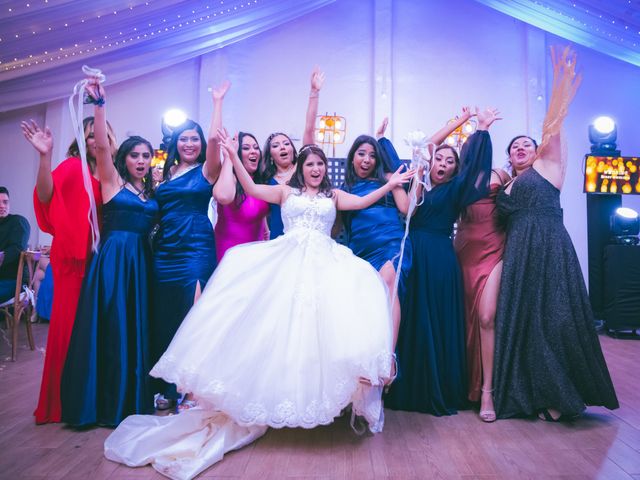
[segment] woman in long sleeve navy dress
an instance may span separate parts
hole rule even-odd
[[[423,202],[417,209],[410,225],[413,262],[408,281],[396,351],[398,359],[399,373],[385,400],[385,406],[392,409],[424,412],[436,415],[450,415],[467,406],[467,385],[465,361],[463,286],[459,265],[452,244],[453,226],[463,208],[488,194],[492,160],[492,145],[487,129],[498,118],[495,109],[478,113],[479,129],[463,146],[460,163],[456,152],[450,146],[441,146],[436,149],[430,172],[431,183],[435,186],[423,195]]]

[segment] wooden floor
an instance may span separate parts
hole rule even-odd
[[[453,417],[439,418],[421,414],[387,411],[385,429],[381,435],[358,437],[352,432],[346,419],[340,419],[330,426],[309,430],[295,429],[273,430],[252,445],[230,454],[220,463],[201,474],[200,478],[249,479],[424,479],[428,478],[477,479],[549,478],[566,479],[608,478],[615,479],[640,479],[640,341],[611,339],[603,336],[601,340],[621,405],[614,413],[595,407],[573,424],[552,424],[534,420],[505,420],[490,424],[483,424],[474,412],[463,412]],[[150,467],[132,469],[107,461],[102,454],[103,442],[111,430],[98,428],[80,432],[68,429],[59,424],[35,426],[32,415],[38,394],[47,326],[35,325],[37,349],[31,352],[22,331],[17,363],[10,362],[6,331],[0,339],[0,479],[138,479],[163,478]]]

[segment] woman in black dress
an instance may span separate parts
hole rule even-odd
[[[538,414],[541,419],[556,421],[563,417],[572,417],[583,411],[586,405],[601,405],[611,409],[618,408],[618,402],[594,327],[594,319],[581,270],[572,242],[563,224],[559,198],[566,168],[566,159],[561,147],[560,129],[580,80],[575,73],[575,56],[567,48],[559,58],[552,54],[554,69],[554,85],[548,112],[544,122],[542,143],[537,150],[529,137],[516,137],[510,145],[510,157],[516,177],[497,197],[498,209],[505,220],[507,237],[503,260],[503,269],[496,321],[496,345],[494,371],[494,397],[498,418]]]

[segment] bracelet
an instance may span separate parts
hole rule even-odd
[[[94,98],[90,95],[86,94],[83,100],[84,105],[85,104],[93,104],[100,107],[104,105],[105,101],[104,97]]]
[[[310,92],[309,98],[318,98],[319,96],[319,92],[312,92],[311,94]]]

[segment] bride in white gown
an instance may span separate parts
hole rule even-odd
[[[221,141],[232,159],[236,175],[248,195],[281,205],[286,234],[272,241],[240,245],[227,252],[200,297],[183,322],[166,352],[150,373],[176,385],[180,391],[192,392],[199,406],[170,417],[136,415],[128,417],[105,441],[105,457],[132,466],[151,464],[158,472],[175,479],[192,478],[221,459],[227,451],[240,448],[263,435],[269,427],[312,427],[331,423],[349,403],[354,413],[365,418],[371,432],[380,432],[383,426],[382,387],[390,375],[392,359],[392,324],[385,286],[375,269],[329,237],[337,210],[365,209],[396,186],[408,182],[413,172],[395,173],[386,185],[362,198],[331,187],[327,175],[327,159],[316,145],[302,148],[290,185],[256,185],[238,159],[233,139],[220,131]]]

